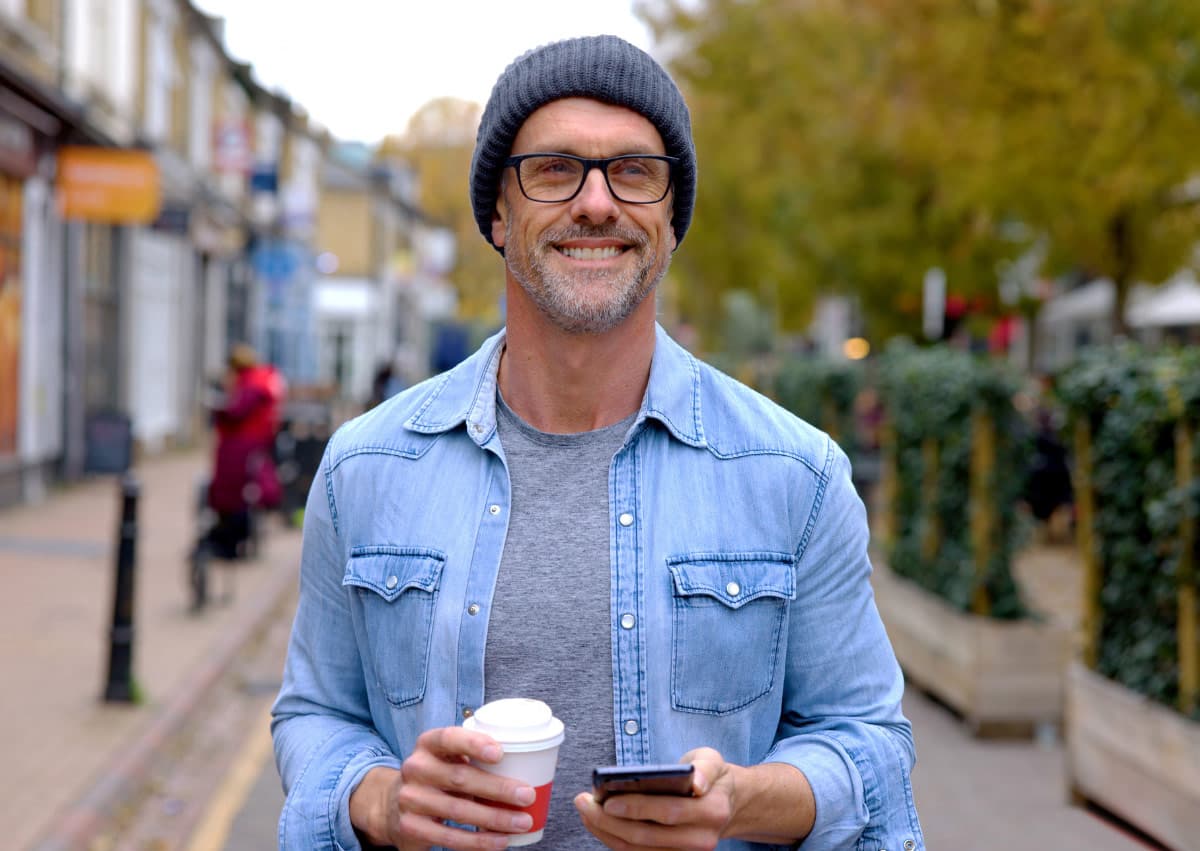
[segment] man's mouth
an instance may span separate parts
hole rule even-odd
[[[604,260],[616,257],[628,250],[628,246],[607,246],[595,248],[587,247],[555,246],[556,250],[570,259],[587,261],[598,260]]]

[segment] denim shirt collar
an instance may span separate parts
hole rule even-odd
[[[481,447],[490,440],[496,429],[496,392],[498,368],[506,334],[503,329],[483,343],[479,350],[441,377],[405,424],[411,430],[426,434],[438,434],[465,424],[469,435]],[[636,433],[647,418],[657,420],[679,441],[695,447],[707,446],[702,416],[702,385],[698,362],[656,323],[656,340],[648,385],[637,417],[630,434]]]

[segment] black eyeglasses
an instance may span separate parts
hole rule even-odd
[[[515,169],[521,191],[529,200],[544,203],[559,203],[571,200],[580,192],[591,169],[598,168],[603,172],[609,190],[618,201],[633,204],[650,204],[663,201],[671,187],[673,170],[679,161],[678,157],[633,154],[601,159],[590,159],[562,153],[531,153],[508,157],[504,165]]]

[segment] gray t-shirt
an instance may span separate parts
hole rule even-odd
[[[560,749],[546,832],[537,847],[544,850],[602,847],[584,828],[572,801],[577,793],[590,790],[592,767],[613,764],[615,757],[611,647],[609,490],[608,477],[612,460],[635,417],[595,431],[566,435],[540,432],[517,417],[497,394],[498,428],[512,487],[512,508],[502,560],[492,602],[485,656],[485,701],[511,697],[531,697],[545,701],[565,724],[565,739]]]

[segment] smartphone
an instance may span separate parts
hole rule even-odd
[[[596,801],[601,803],[612,795],[628,793],[667,795],[692,796],[692,780],[695,766],[688,764],[637,765],[598,767],[593,770],[593,794]]]

